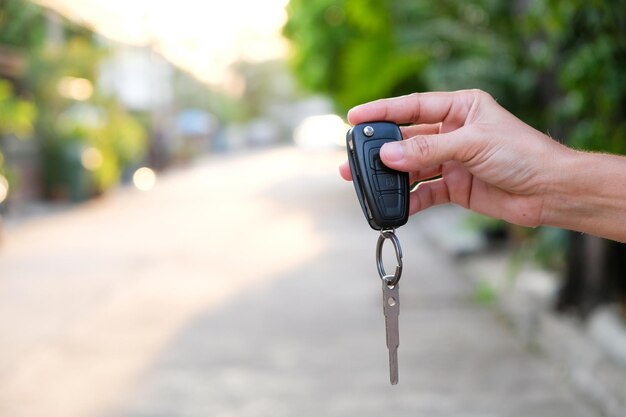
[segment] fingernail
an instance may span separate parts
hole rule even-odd
[[[381,148],[380,152],[383,159],[392,162],[398,161],[404,158],[404,154],[403,147],[401,143],[397,142],[386,142]]]

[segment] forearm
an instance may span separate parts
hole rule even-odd
[[[590,153],[568,150],[564,154],[555,168],[554,181],[550,184],[546,198],[543,212],[544,224],[587,233],[619,241],[626,242],[626,157],[606,154]]]

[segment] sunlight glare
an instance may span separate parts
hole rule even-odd
[[[258,61],[277,58],[285,55],[287,49],[286,42],[282,37],[280,31],[287,18],[285,8],[289,0],[230,0],[226,2],[187,0],[172,1],[168,0],[35,0],[42,4],[48,6],[73,19],[88,23],[98,32],[111,39],[140,46],[152,46],[175,64],[191,72],[200,79],[218,86],[228,77],[232,64],[240,60]]]
[[[322,115],[312,116],[305,119],[298,125],[294,132],[294,142],[303,149],[318,149],[333,148],[345,146],[345,136],[350,127],[339,115],[332,114]]]

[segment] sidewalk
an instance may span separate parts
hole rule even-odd
[[[496,295],[491,309],[509,324],[519,340],[527,350],[540,353],[548,363],[552,364],[567,383],[584,402],[606,417],[622,417],[626,408],[626,327],[615,306],[607,305],[598,308],[584,323],[574,317],[555,312],[554,307],[561,278],[557,272],[543,269],[529,261],[520,262],[514,249],[487,250],[487,243],[481,235],[467,227],[467,211],[455,206],[448,206],[420,213],[419,219],[422,230],[434,246],[455,259],[470,283],[476,289],[486,286]]]
[[[377,236],[362,217],[351,184],[342,182],[335,171],[342,154],[304,154],[290,148],[205,163],[166,177],[152,194],[124,193],[65,215],[42,219],[13,231],[0,259],[4,290],[0,295],[0,347],[4,363],[0,362],[0,414],[16,417],[48,415],[125,417],[188,416],[246,417],[261,416],[344,416],[584,417],[599,415],[572,393],[556,368],[544,356],[530,354],[496,313],[470,301],[470,284],[449,256],[427,239],[426,224],[417,215],[398,232],[406,261],[401,286],[399,385],[389,386],[380,283],[373,258]]]

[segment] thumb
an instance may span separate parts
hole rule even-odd
[[[452,132],[432,135],[421,135],[401,141],[384,143],[380,151],[381,159],[386,166],[402,171],[409,171],[441,165],[443,163],[454,160],[458,161],[462,159],[462,155],[467,155],[467,151],[469,146],[469,141],[462,128]]]

